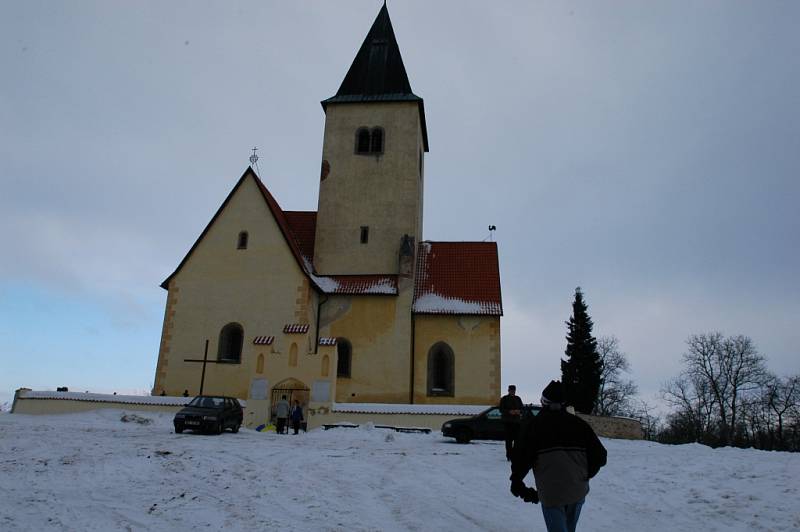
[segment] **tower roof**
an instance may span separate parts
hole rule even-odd
[[[338,90],[334,96],[321,102],[324,110],[331,103],[397,102],[402,101],[417,102],[419,107],[425,152],[429,151],[423,99],[413,93],[411,88],[391,22],[385,2],[384,3]]]

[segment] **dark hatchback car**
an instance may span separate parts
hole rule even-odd
[[[185,407],[176,414],[173,421],[176,433],[180,433],[186,429],[220,434],[229,427],[234,433],[238,432],[243,420],[243,409],[236,398],[220,396],[197,396]]]
[[[442,427],[442,436],[455,438],[458,443],[467,443],[471,440],[504,440],[504,426],[499,407],[492,407],[476,415],[468,418],[458,418],[445,422]],[[528,420],[539,413],[541,407],[529,404],[523,405],[522,416],[522,421]]]

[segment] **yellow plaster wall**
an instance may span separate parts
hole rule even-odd
[[[351,378],[336,378],[336,402],[409,403],[410,398],[409,392],[410,378],[410,308],[412,292],[409,288],[396,296],[332,296],[323,306],[323,311],[320,319],[324,336],[343,337],[352,343]],[[336,360],[331,358],[331,375],[336,376]]]
[[[420,242],[422,233],[422,199],[423,185],[419,158],[423,154],[422,133],[418,104],[414,102],[375,102],[363,104],[329,104],[327,108],[322,158],[329,164],[329,174],[320,184],[314,264],[318,273],[326,275],[339,274],[398,273],[398,253],[402,236],[407,233]],[[356,130],[362,126],[370,128],[381,126],[384,130],[384,152],[380,155],[355,155]],[[369,226],[369,243],[360,244],[360,226]]]
[[[415,315],[415,341],[414,404],[496,404],[500,397],[500,318],[493,316],[459,316]],[[439,341],[447,343],[454,351],[454,397],[428,397],[427,392],[427,369],[429,349]]]
[[[290,374],[310,387],[314,379],[321,377],[320,362],[308,354],[314,351],[317,295],[300,269],[253,179],[247,177],[182,268],[170,281],[154,394],[165,390],[168,395],[180,395],[186,388],[192,396],[199,392],[202,364],[184,362],[185,358],[202,359],[205,340],[209,340],[209,360],[217,360],[219,333],[226,324],[237,321],[245,331],[241,364],[207,364],[204,392],[247,398],[252,377],[267,378],[269,388]],[[286,323],[311,323],[306,335],[284,335],[283,328]],[[298,344],[298,366],[290,369],[288,365],[289,346],[294,342]],[[252,345],[253,337],[260,335],[276,336],[273,346]],[[248,249],[237,250],[237,237],[241,230],[249,233]],[[264,355],[264,373],[256,374],[259,354]]]

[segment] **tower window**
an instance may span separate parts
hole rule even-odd
[[[369,154],[370,150],[370,131],[366,128],[359,128],[356,135],[356,153],[361,154]]]
[[[356,132],[356,138],[355,153],[361,155],[381,155],[384,151],[384,146],[385,136],[383,128],[379,127],[372,128],[371,130],[365,127],[361,127]]]
[[[372,130],[371,135],[371,145],[370,152],[373,154],[378,154],[383,153],[383,128],[377,127]]]
[[[367,226],[361,226],[360,231],[360,241],[363,245],[364,244],[368,243],[369,233],[369,227]]]
[[[247,249],[248,241],[248,233],[247,231],[243,231],[239,233],[237,241],[237,249]]]

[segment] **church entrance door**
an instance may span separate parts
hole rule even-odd
[[[304,417],[307,417],[307,406],[309,401],[310,391],[308,387],[302,382],[296,379],[290,378],[276,384],[273,388],[271,394],[271,422],[274,424],[276,420],[276,404],[284,395],[291,406],[293,406],[295,400],[298,400],[303,410]]]

